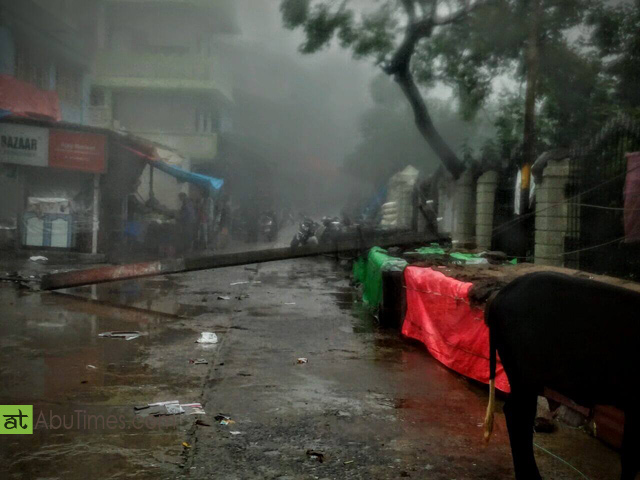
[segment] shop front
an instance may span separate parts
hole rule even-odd
[[[4,241],[18,248],[61,249],[87,253],[98,253],[98,242],[100,189],[100,178],[107,170],[107,135],[83,131],[15,123],[0,123],[0,225],[4,233]]]

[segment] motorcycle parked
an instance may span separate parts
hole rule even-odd
[[[321,221],[321,225],[316,232],[316,236],[320,244],[328,244],[337,241],[341,235],[343,231],[343,227],[342,223],[338,217],[334,217],[324,216]]]
[[[295,248],[299,246],[308,245],[317,245],[318,243],[317,237],[315,235],[318,228],[318,224],[309,218],[304,218],[302,222],[300,223],[298,232],[294,236],[291,242],[291,248]]]

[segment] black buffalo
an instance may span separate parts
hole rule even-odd
[[[559,392],[585,406],[599,404],[616,406],[625,412],[624,440],[621,454],[622,480],[634,480],[640,467],[640,427],[636,405],[638,398],[637,374],[640,363],[639,351],[640,335],[640,294],[626,289],[594,281],[551,272],[537,272],[520,277],[503,288],[487,305],[485,318],[490,330],[490,397],[485,424],[485,440],[489,439],[492,430],[495,392],[496,350],[499,355],[511,386],[511,391],[504,408],[517,480],[537,480],[541,479],[533,454],[533,427],[537,406],[537,396],[547,387]]]

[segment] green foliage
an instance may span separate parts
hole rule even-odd
[[[627,0],[613,5],[597,0],[541,0],[541,11],[538,44],[540,63],[536,105],[538,143],[541,149],[568,146],[597,130],[608,117],[620,110],[640,115],[640,0]],[[483,107],[493,112],[497,137],[478,151],[484,158],[507,157],[522,140],[524,105],[523,95],[510,93],[496,96],[496,77],[506,78],[516,82],[525,82],[528,35],[534,16],[531,0],[489,0],[473,10],[461,21],[435,27],[430,36],[418,43],[411,61],[411,71],[420,87],[429,89],[440,82],[450,86],[457,96],[459,112],[465,120],[472,120]],[[356,56],[372,58],[377,64],[385,64],[398,48],[409,16],[401,0],[382,0],[373,2],[363,14],[348,0],[282,0],[281,6],[285,27],[304,29],[306,39],[300,49],[304,54],[320,50],[336,39]],[[400,120],[400,115],[412,116],[408,109],[395,107],[385,110],[392,120],[409,129],[409,121]],[[592,26],[591,44],[586,46],[576,37],[575,27]],[[432,2],[420,0],[410,0],[417,14],[426,12]],[[377,111],[376,120],[389,129],[391,125],[382,119],[382,111]],[[441,111],[431,114],[437,123]]]
[[[588,22],[594,29],[591,37],[592,45],[596,47],[605,64],[605,71],[612,77],[613,99],[617,108],[623,110],[627,113],[640,118],[640,53],[640,0],[622,2],[615,6],[599,5],[592,9],[588,18]]]

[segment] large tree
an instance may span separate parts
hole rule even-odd
[[[372,57],[385,73],[393,77],[399,85],[411,106],[418,130],[454,178],[458,178],[465,169],[463,162],[443,138],[435,126],[420,88],[415,78],[416,69],[423,67],[412,62],[417,50],[422,49],[439,30],[463,22],[471,11],[483,4],[485,0],[384,0],[377,3],[374,9],[364,7],[364,13],[357,15],[352,2],[348,0],[338,2],[330,0],[282,0],[281,9],[285,26],[291,29],[302,28],[306,38],[300,49],[304,53],[313,53],[326,47],[337,36],[342,47],[351,48],[356,57]],[[424,85],[434,80],[422,72],[420,76]]]
[[[430,87],[440,81],[452,86],[459,100],[461,112],[469,119],[492,95],[496,77],[503,75],[524,85],[521,128],[522,151],[520,166],[530,166],[535,158],[537,146],[540,142],[536,118],[537,112],[548,116],[543,123],[556,126],[554,139],[561,144],[569,143],[567,132],[578,126],[596,96],[603,94],[598,75],[598,63],[581,51],[571,29],[582,24],[594,0],[383,0],[358,15],[355,7],[364,4],[355,0],[282,0],[281,7],[285,26],[292,29],[301,28],[305,34],[305,40],[300,49],[304,53],[313,53],[325,47],[336,37],[343,47],[350,48],[356,57],[370,57],[397,81],[412,107],[417,127],[447,169],[457,178],[465,166],[435,127],[425,100],[422,87]]]
[[[640,0],[626,0],[615,4],[600,4],[593,9],[588,18],[589,24],[594,27],[591,39],[598,52],[605,64],[605,72],[611,76],[613,89],[613,105],[616,110],[621,110],[640,118]]]

